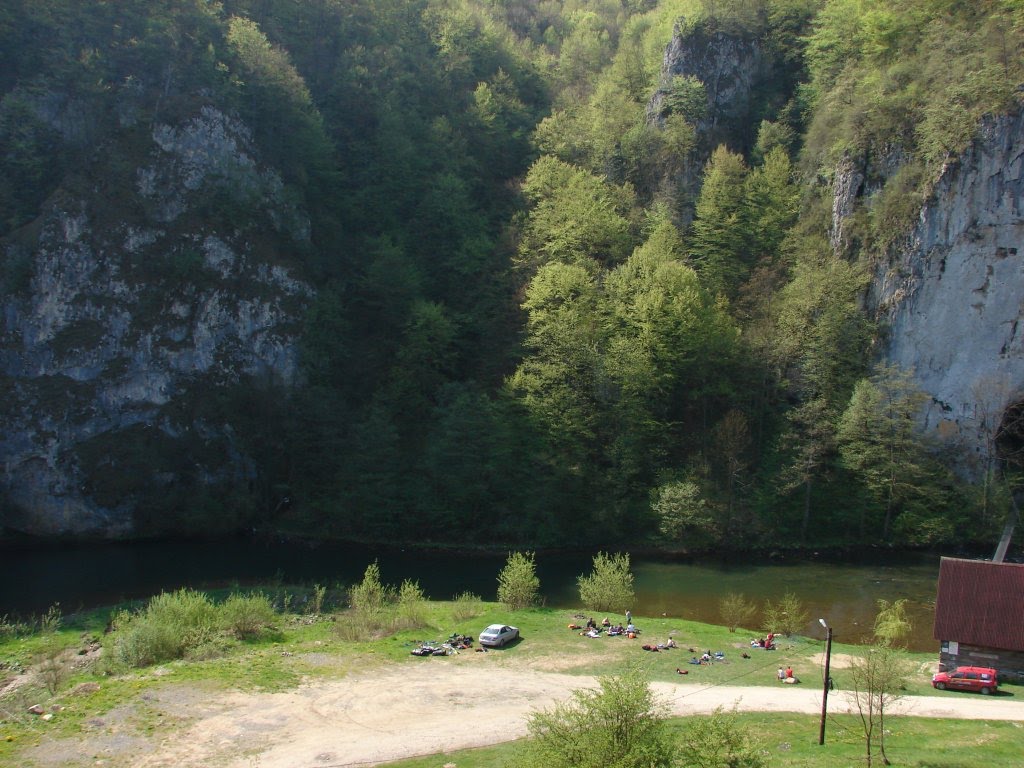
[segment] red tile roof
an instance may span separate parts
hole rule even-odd
[[[1024,652],[1024,565],[948,558],[941,558],[933,636],[937,640],[952,640],[982,647]]]

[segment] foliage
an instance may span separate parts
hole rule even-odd
[[[315,285],[299,325],[301,371],[290,386],[200,384],[162,409],[158,436],[138,427],[92,437],[73,449],[94,503],[132,510],[144,533],[284,527],[369,541],[487,542],[509,547],[653,540],[695,548],[828,539],[935,545],[960,534],[959,483],[904,437],[903,470],[887,473],[880,439],[888,425],[865,379],[878,334],[861,301],[878,259],[901,243],[946,162],[969,147],[986,121],[1019,108],[1024,77],[1024,26],[1019,3],[852,0],[634,0],[585,4],[424,0],[413,3],[263,2],[77,4],[59,1],[13,4],[0,13],[0,281],[10,295],[31,289],[41,215],[77,199],[92,230],[165,231],[164,257],[148,261],[144,294],[164,298],[163,280],[200,292],[211,282],[195,237],[240,238],[259,266]],[[182,187],[183,211],[167,222],[158,207],[130,195],[160,149],[153,142],[210,109],[243,121],[233,156],[197,188]],[[722,114],[710,80],[662,69],[673,34],[684,47],[697,31],[757,39],[762,59],[746,113],[737,121]],[[841,162],[865,172],[862,190],[845,222],[833,221],[831,180]],[[216,457],[238,453],[252,465],[253,483],[211,485]],[[206,424],[229,424],[236,444],[203,440]],[[90,335],[82,324],[62,331],[61,344]],[[661,115],[647,115],[653,93],[661,97]],[[982,506],[990,507],[988,467]]]
[[[876,643],[881,646],[888,647],[900,646],[912,629],[912,625],[906,613],[906,599],[898,599],[893,601],[879,600],[877,613],[874,625],[874,634]]]
[[[357,611],[373,613],[382,610],[392,597],[392,590],[381,582],[380,570],[378,561],[373,561],[365,570],[363,580],[358,584],[353,586],[350,591],[350,606]]]
[[[237,638],[243,640],[254,637],[274,624],[276,615],[269,598],[260,592],[247,595],[233,594],[217,607],[221,624],[226,631]]]
[[[479,595],[468,592],[462,592],[454,597],[453,618],[457,621],[463,621],[480,615],[483,611],[483,602]]]
[[[907,372],[884,367],[871,379],[858,382],[847,408],[840,419],[837,436],[840,451],[844,464],[858,475],[884,512],[880,534],[883,539],[888,539],[893,521],[902,513],[937,507],[942,503],[942,487],[935,482],[940,473],[934,459],[930,457],[916,426],[918,415],[927,396],[913,385]]]
[[[691,481],[679,481],[660,486],[653,494],[652,511],[658,516],[660,532],[668,542],[688,544],[696,549],[702,548],[716,538],[714,520],[697,484]]]
[[[859,718],[864,738],[866,766],[871,767],[876,748],[885,766],[890,764],[885,752],[885,740],[886,730],[885,717],[886,709],[903,696],[902,691],[908,672],[905,658],[899,650],[886,646],[868,648],[868,653],[854,659],[851,669],[852,690],[849,694]]]
[[[418,628],[426,625],[426,598],[418,582],[407,579],[399,586],[397,597],[399,616],[404,628]]]
[[[145,607],[136,612],[121,611],[113,620],[114,638],[112,649],[114,662],[129,667],[141,667],[182,657],[189,651],[211,641],[218,631],[221,623],[216,606],[206,594],[187,589],[182,589],[172,593],[163,593],[151,599]]]
[[[695,217],[691,235],[691,256],[700,269],[703,280],[714,291],[733,296],[744,278],[749,265],[746,261],[745,236],[742,224],[743,187],[748,170],[741,156],[721,145],[713,153],[705,168],[700,194],[696,204]]]
[[[580,575],[577,580],[581,600],[585,608],[599,612],[612,611],[623,613],[631,607],[635,598],[633,585],[634,577],[630,569],[630,557],[628,553],[611,554],[599,552],[593,557],[591,574]]]
[[[510,552],[504,567],[498,576],[498,600],[510,610],[516,610],[535,605],[538,599],[540,582],[536,574],[535,554],[531,552]]]
[[[762,613],[762,621],[765,631],[783,634],[787,637],[801,633],[805,629],[809,615],[802,602],[795,593],[787,593],[776,603],[766,599]]]
[[[763,752],[752,740],[748,729],[743,726],[735,707],[729,712],[718,706],[710,716],[693,717],[686,726],[679,745],[680,764],[689,768],[763,768],[769,764]]]
[[[327,587],[319,584],[314,584],[313,591],[313,598],[311,606],[311,611],[313,615],[320,615],[324,607],[324,601]]]
[[[523,765],[582,768],[603,766],[611,764],[628,768],[659,768],[673,765],[673,748],[658,704],[648,684],[637,668],[633,667],[620,674],[603,676],[598,679],[598,689],[576,690],[568,701],[531,715],[527,724],[532,739],[524,744]]]
[[[735,632],[737,628],[749,626],[757,610],[756,605],[739,593],[729,593],[719,602],[719,610],[722,621],[728,628],[730,632]]]

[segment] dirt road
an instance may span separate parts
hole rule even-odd
[[[193,721],[184,731],[147,749],[145,755],[136,755],[132,764],[152,768],[175,766],[224,766],[228,768],[349,768],[515,739],[526,734],[526,716],[533,710],[550,705],[578,688],[594,685],[593,678],[522,668],[496,662],[497,653],[473,658],[429,659],[422,664],[394,666],[337,680],[313,682],[290,692],[267,694],[235,694],[212,701],[192,702]],[[821,708],[820,692],[811,686],[740,687],[682,684],[657,683],[653,687],[671,713],[683,715],[737,705],[740,710],[817,713]],[[909,697],[896,705],[899,712],[915,716],[1024,721],[1024,703],[1005,698],[963,694],[958,697]],[[829,697],[829,712],[849,711],[850,701],[838,691]],[[113,753],[106,765],[121,765]]]

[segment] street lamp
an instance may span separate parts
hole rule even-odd
[[[830,684],[830,660],[833,631],[831,627],[827,625],[823,617],[818,620],[822,627],[826,629],[826,650],[824,674],[822,705],[819,736],[819,745],[823,745],[825,738],[825,727],[827,711],[827,700]]]

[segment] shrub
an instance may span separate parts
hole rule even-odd
[[[738,719],[735,709],[728,712],[719,707],[710,716],[688,718],[686,730],[679,744],[681,764],[689,768],[718,768],[723,765],[732,768],[761,768],[767,764],[761,752],[751,740],[746,730]]]
[[[735,632],[739,626],[749,626],[756,611],[756,606],[741,594],[735,593],[730,593],[720,600],[720,614],[723,622],[730,632]]]
[[[326,591],[326,587],[319,584],[314,584],[313,591],[313,598],[312,611],[314,615],[319,615],[322,613]]]
[[[153,598],[142,611],[135,613],[123,611],[114,618],[115,638],[113,648],[114,660],[130,667],[145,666],[162,661],[183,657],[187,650],[209,642],[217,633],[219,621],[217,609],[206,595],[186,589],[171,593],[163,593]]]
[[[0,615],[0,638],[11,637],[16,637],[30,633],[32,628],[27,622],[6,615]]]
[[[37,669],[47,691],[52,696],[58,692],[70,674],[71,670],[65,650],[55,635],[50,635],[47,639],[37,658]]]
[[[468,592],[463,592],[455,597],[453,611],[453,616],[456,621],[463,621],[480,615],[483,611],[483,606],[481,597],[475,594]]]
[[[535,556],[533,552],[515,552],[509,554],[506,564],[498,576],[499,585],[497,594],[498,600],[510,610],[516,610],[534,605],[537,601],[539,589],[539,580],[536,575]]]
[[[613,555],[600,552],[593,558],[593,569],[590,575],[578,577],[578,587],[581,600],[586,608],[596,611],[610,611],[625,612],[633,603],[635,596],[633,586],[634,577],[630,570],[630,558],[627,552]]]
[[[222,627],[228,632],[239,639],[245,639],[257,635],[263,630],[274,623],[276,615],[268,597],[262,594],[256,593],[251,595],[231,594],[218,610]]]
[[[44,614],[40,617],[39,626],[41,633],[54,633],[60,628],[62,621],[62,615],[59,603],[55,603],[54,605],[50,606]]]
[[[607,765],[622,768],[667,768],[674,765],[674,745],[666,728],[664,715],[649,686],[634,666],[622,674],[599,678],[598,690],[584,689],[576,691],[568,701],[530,716],[528,726],[532,738],[524,743],[525,765],[551,768],[602,768]]]
[[[402,628],[411,629],[426,626],[426,598],[418,583],[407,579],[400,586],[398,594],[398,622]]]
[[[381,611],[391,598],[391,590],[381,582],[379,563],[375,561],[365,569],[363,581],[350,589],[350,602],[353,609],[363,613],[372,613]]]

